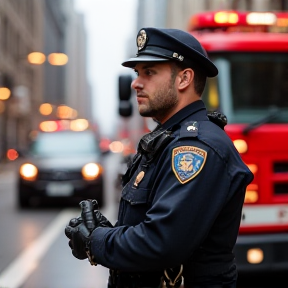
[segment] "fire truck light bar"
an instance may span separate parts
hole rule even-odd
[[[277,13],[267,12],[260,12],[226,11],[214,11],[196,14],[191,17],[188,29],[192,31],[195,30],[209,28],[229,27],[236,26],[245,26],[249,27],[256,26],[269,26],[288,27],[288,13],[281,12]]]
[[[215,23],[224,24],[237,24],[239,20],[239,17],[237,13],[231,12],[218,12],[214,15],[214,19]]]

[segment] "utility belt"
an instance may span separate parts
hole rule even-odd
[[[158,288],[162,287],[162,274],[160,273],[129,273],[113,270],[109,270],[110,273],[108,281],[108,288],[143,288],[145,287]]]
[[[114,270],[109,270],[110,273],[108,281],[108,288],[165,288],[163,287],[170,288],[179,288],[182,282],[182,276],[183,266],[179,267],[173,270],[171,269],[166,269],[163,274],[163,271],[155,272],[149,272],[133,273],[125,272]]]

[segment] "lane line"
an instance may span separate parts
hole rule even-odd
[[[79,214],[79,210],[69,209],[65,209],[56,217],[39,237],[35,240],[3,271],[0,275],[0,288],[18,288],[22,285],[32,272],[36,269],[39,264],[41,259],[57,237],[60,233],[64,233],[65,226],[66,226],[71,218],[75,217]]]

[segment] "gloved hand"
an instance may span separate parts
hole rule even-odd
[[[70,239],[69,241],[69,245],[72,251],[73,256],[81,260],[88,258],[87,252],[91,251],[90,250],[90,232],[87,228],[85,224],[80,217],[76,218],[74,218],[70,220],[69,224],[66,226],[65,231],[65,235]]]
[[[106,227],[113,228],[113,226],[107,218],[98,210],[94,210],[94,214],[96,219],[97,225],[97,227]]]
[[[76,217],[78,218],[72,218],[69,222],[69,223],[65,228],[65,234],[71,241],[72,237],[72,230],[71,228],[75,227],[82,223],[83,222],[81,217]],[[71,247],[70,243],[69,241],[69,246]]]
[[[90,236],[94,230],[98,227],[114,227],[107,219],[98,209],[98,204],[96,200],[92,200],[84,200],[79,203],[82,210],[81,216],[71,219],[69,223],[65,229],[65,234],[69,239],[69,245],[71,249],[74,256],[79,259],[85,259],[88,257],[91,264],[93,265],[97,265],[94,260],[91,254],[90,249]]]
[[[82,210],[81,215],[82,218],[86,226],[91,232],[97,227],[108,227],[112,228],[113,226],[107,219],[98,209],[98,204],[96,200],[94,199],[88,199],[80,202],[79,204]]]

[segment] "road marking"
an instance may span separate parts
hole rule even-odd
[[[22,285],[32,272],[36,269],[40,262],[40,260],[45,254],[56,238],[60,233],[64,233],[64,229],[70,219],[78,215],[79,210],[69,209],[65,209],[58,215],[39,237],[35,240],[0,274],[0,288],[18,288]]]

